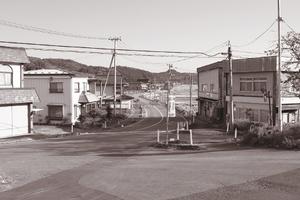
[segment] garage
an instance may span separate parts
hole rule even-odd
[[[0,118],[0,138],[10,137],[27,134],[29,132],[28,129],[29,122],[28,113],[28,108],[29,104],[21,105],[0,106],[0,110],[1,116],[6,116]]]

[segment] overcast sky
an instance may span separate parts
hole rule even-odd
[[[230,40],[233,45],[241,45],[246,44],[262,33],[277,19],[277,0],[153,0],[31,0],[22,1],[18,0],[0,0],[1,6],[0,19],[31,26],[49,29],[62,32],[101,37],[121,36],[122,40],[118,45],[119,48],[126,48],[160,50],[193,51],[206,51],[223,43],[224,44],[208,53],[226,52],[227,48],[224,42]],[[71,38],[34,32],[0,25],[0,40],[27,42],[104,47],[112,47],[112,42],[104,40],[94,40]],[[195,72],[197,67],[217,61],[223,58],[196,58],[178,62],[179,58],[159,58],[118,56],[116,64],[129,66],[157,72],[167,70],[167,63],[173,63],[178,71]],[[83,54],[50,52],[43,52],[28,50],[28,55],[39,57],[51,57],[71,59],[87,64],[94,65],[109,66],[110,55]],[[258,56],[262,54],[247,54],[239,51],[263,52],[276,44],[277,28],[275,23],[272,28],[262,37],[254,43],[245,47],[233,47],[233,53],[235,57]],[[295,31],[300,31],[300,0],[282,0],[282,17]],[[283,33],[290,31],[284,23],[281,28]]]

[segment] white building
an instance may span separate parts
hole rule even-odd
[[[41,69],[37,70],[28,71],[24,73],[25,85],[27,87],[31,87],[36,89],[40,97],[40,102],[34,104],[35,107],[42,110],[35,115],[34,122],[37,123],[64,124],[74,124],[77,120],[79,116],[83,113],[89,112],[90,110],[98,108],[98,104],[99,98],[95,95],[87,91],[89,90],[88,77],[79,77],[73,74],[59,70],[55,69]]]
[[[28,58],[26,54],[25,49],[21,48],[0,47],[0,114],[0,138],[10,137],[15,136],[31,133],[32,129],[32,103],[40,101],[34,89],[23,88],[23,65],[29,62]]]

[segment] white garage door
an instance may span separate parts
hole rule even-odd
[[[0,138],[10,137],[20,135],[27,134],[28,132],[28,114],[27,105],[14,105],[16,106],[12,106],[0,107]]]

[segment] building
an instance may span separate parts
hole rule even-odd
[[[40,96],[40,102],[34,104],[35,108],[41,109],[35,117],[34,120],[35,123],[66,124],[74,124],[80,115],[88,112],[94,109],[97,109],[99,105],[99,99],[96,95],[89,92],[88,77],[81,77],[74,74],[55,69],[41,69],[39,70],[35,70],[24,72],[25,86],[35,88]]]
[[[276,75],[276,68],[277,60],[275,56],[268,57],[263,57],[233,60],[233,93],[234,115],[235,120],[240,119],[247,119],[254,121],[275,124],[277,116],[278,107],[276,90],[277,86]],[[222,120],[226,119],[226,114],[229,114],[229,68],[228,61],[221,61],[197,69],[198,75],[198,105],[199,107],[198,114],[203,117]],[[298,122],[299,120],[300,99],[296,96],[286,95],[286,93],[282,92],[281,96],[283,111],[283,123]],[[285,79],[284,72],[281,79]]]
[[[0,138],[16,136],[27,134],[32,132],[32,115],[33,113],[32,104],[38,102],[39,98],[35,90],[31,88],[23,88],[23,65],[29,62],[25,49],[19,48],[5,47],[1,46],[0,49],[0,114],[1,112],[0,121]]]

